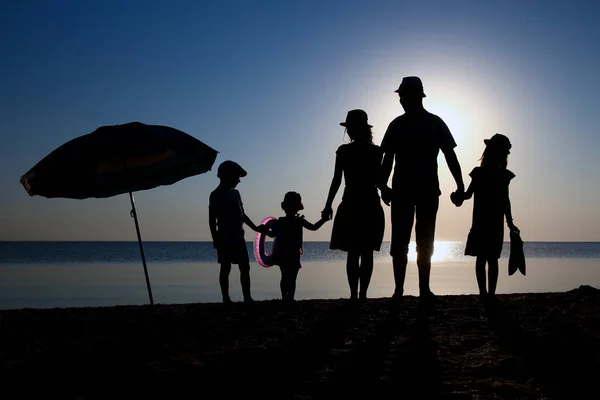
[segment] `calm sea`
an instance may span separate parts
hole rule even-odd
[[[97,306],[129,304],[148,304],[148,299],[138,242],[0,242],[0,309]],[[510,245],[506,243],[500,260],[501,272],[498,287],[498,293],[525,292],[566,291],[585,284],[600,288],[600,242],[526,242],[527,276],[518,273],[509,277],[506,271]],[[210,242],[144,242],[144,248],[155,303],[220,302],[216,253]],[[320,298],[340,298],[348,296],[345,269],[345,252],[329,250],[327,242],[305,242],[302,267],[298,280],[297,299]],[[474,275],[474,258],[464,256],[464,242],[436,242],[431,287],[438,294],[468,294],[478,292]],[[250,255],[253,298],[259,300],[279,298],[278,284],[279,274],[278,268],[264,268],[255,262],[252,243],[248,241],[248,250]],[[388,243],[384,243],[380,252],[376,252],[375,269],[369,291],[370,297],[389,297],[393,291],[394,284]],[[417,294],[417,277],[414,262],[416,256],[413,242],[409,255],[410,262],[405,285],[405,294]],[[241,299],[238,270],[234,267],[230,282],[232,299]]]

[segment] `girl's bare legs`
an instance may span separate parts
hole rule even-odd
[[[477,256],[476,261],[476,276],[479,289],[480,296],[484,296],[487,294],[486,283],[486,273],[485,268],[486,262],[486,258],[481,256]]]
[[[498,259],[488,259],[488,276],[489,288],[488,292],[490,296],[495,296],[499,272]]]
[[[359,274],[360,290],[359,299],[367,299],[367,292],[370,282],[373,270],[373,253],[372,249],[367,251],[363,251],[360,256],[360,267]]]
[[[358,298],[359,274],[359,263],[360,253],[353,251],[348,251],[346,267],[348,281],[350,289],[351,294],[350,299],[354,300]]]

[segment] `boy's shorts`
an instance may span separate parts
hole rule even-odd
[[[244,238],[238,240],[233,242],[227,242],[223,243],[217,251],[218,257],[218,263],[222,264],[225,263],[238,264],[242,264],[249,263],[249,257],[246,242]]]

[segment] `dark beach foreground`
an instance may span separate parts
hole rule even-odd
[[[444,296],[432,308],[421,307],[417,298],[407,296],[402,304],[395,305],[388,299],[372,299],[362,305],[354,305],[345,300],[310,300],[288,305],[278,301],[262,301],[252,306],[236,303],[229,307],[219,304],[199,304],[56,309],[31,309],[0,311],[1,399],[43,398],[78,399],[190,399],[194,398],[271,399],[427,398],[440,399],[576,399],[597,398],[600,372],[600,290],[583,286],[565,293],[522,294],[500,295],[500,305],[484,306],[476,295]]]

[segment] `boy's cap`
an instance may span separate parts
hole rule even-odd
[[[292,191],[285,193],[284,199],[282,203],[282,206],[296,206],[300,209],[298,210],[302,210],[304,209],[301,198],[300,194],[296,192]]]
[[[401,96],[406,95],[411,95],[415,96],[426,97],[424,93],[423,85],[421,79],[415,76],[410,76],[408,77],[404,77],[399,87],[395,92]]]
[[[484,139],[484,143],[486,146],[491,145],[502,147],[508,150],[511,149],[512,146],[509,139],[504,135],[496,133],[489,139]]]
[[[366,126],[370,128],[373,126],[368,123],[368,117],[367,113],[363,110],[359,109],[348,111],[345,123],[344,121],[339,124],[344,127],[355,126]]]
[[[235,162],[230,160],[226,160],[219,165],[217,173],[217,177],[227,176],[231,176],[246,177],[247,173],[239,164]]]

